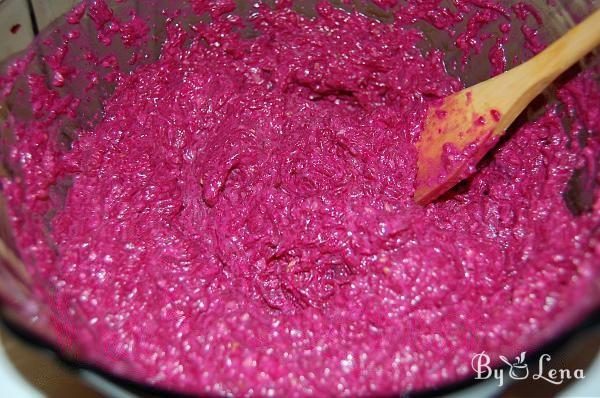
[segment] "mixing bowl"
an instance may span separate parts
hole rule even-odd
[[[73,26],[60,15],[68,10],[73,2],[68,0],[49,3],[40,1],[4,0],[0,3],[1,48],[0,57],[13,57],[4,61],[2,69],[5,73],[11,73],[7,67],[15,59],[12,54],[22,50],[35,35],[27,73],[37,73],[54,85],[54,89],[62,96],[70,95],[81,100],[75,117],[67,122],[48,121],[48,131],[58,136],[67,148],[74,137],[75,131],[93,125],[96,116],[102,109],[102,100],[110,95],[115,86],[110,67],[88,61],[86,54],[93,53],[96,59],[117,55],[109,61],[117,64],[126,72],[157,59],[166,34],[164,27],[167,18],[176,18],[187,29],[192,24],[202,22],[202,18],[189,11],[187,3],[167,0],[119,1],[111,3],[114,13],[124,17],[134,10],[137,16],[148,22],[152,32],[148,40],[141,40],[131,47],[118,40],[106,45],[89,16],[84,15],[79,26],[78,51],[68,51],[64,57],[65,74],[69,74],[69,68],[77,68],[80,76],[96,76],[97,85],[89,86],[89,81],[82,79],[63,80],[47,67]],[[6,321],[23,336],[57,352],[63,359],[76,366],[91,369],[131,388],[141,386],[112,376],[88,364],[74,352],[61,351],[55,348],[62,337],[51,327],[46,307],[35,300],[29,283],[31,279],[16,246],[2,196],[0,196],[0,296],[3,304],[2,313]],[[417,21],[414,26],[424,34],[422,50],[443,49],[449,73],[460,77],[467,86],[485,79],[491,75],[492,69],[487,56],[493,40],[485,41],[483,49],[466,54],[454,46],[456,38],[423,21]],[[522,22],[526,26],[535,26],[546,41],[552,41],[598,7],[595,0],[530,0],[525,2],[538,9],[543,25],[539,25],[532,16]],[[0,105],[0,118],[4,119],[9,114],[21,122],[28,123],[39,117],[25,98],[28,91],[26,77],[18,78],[8,97]],[[573,307],[569,325],[556,329],[568,330],[566,334],[554,336],[552,343],[562,342],[582,327],[596,322],[596,316],[589,317],[595,308],[594,303],[583,303],[580,307]],[[532,53],[519,29],[515,29],[505,49],[509,68],[530,57]],[[357,2],[356,6],[364,13],[385,23],[391,19],[391,13],[371,4]],[[8,125],[3,124],[0,129],[2,159],[7,159],[14,137]],[[546,104],[555,100],[551,89],[527,110],[527,117],[533,117]],[[7,178],[18,178],[20,170],[5,160],[0,166],[0,173]],[[297,11],[311,16],[315,1],[295,1]],[[240,0],[236,12],[243,16],[248,16],[252,5]],[[55,188],[55,195],[64,196],[68,189],[68,183]],[[459,34],[466,29],[466,21],[456,29]],[[69,12],[69,18],[79,18],[78,12]],[[492,33],[497,26],[492,23],[486,29]],[[452,7],[452,1],[441,0],[440,3]],[[410,2],[401,0],[398,7],[405,7]],[[596,57],[592,56],[582,63],[595,62]],[[348,5],[333,1],[336,6],[344,7]],[[457,388],[465,384],[440,387]],[[506,0],[507,4],[518,3],[513,0]],[[541,353],[550,347],[539,347]],[[463,63],[467,54],[468,62]]]

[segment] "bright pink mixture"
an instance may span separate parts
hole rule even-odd
[[[387,24],[320,4],[318,19],[305,19],[283,5],[280,9],[256,8],[252,16],[253,38],[241,38],[236,33],[243,20],[219,14],[232,10],[225,0],[211,5],[212,24],[198,24],[189,42],[175,24],[169,27],[169,39],[158,61],[120,78],[94,129],[79,132],[69,152],[40,129],[17,128],[18,143],[10,156],[23,169],[23,179],[3,181],[19,246],[30,267],[40,294],[55,314],[53,322],[81,357],[139,381],[187,392],[287,396],[371,395],[430,388],[469,376],[472,354],[486,350],[493,358],[541,343],[576,320],[598,301],[600,203],[597,195],[600,118],[600,91],[592,69],[568,80],[557,93],[561,103],[548,105],[543,116],[521,125],[472,179],[435,204],[423,208],[413,203],[416,143],[428,104],[462,88],[460,81],[447,75],[441,51],[421,52],[422,35],[411,26],[421,18],[444,30],[476,11],[457,44],[467,52],[482,44],[478,32],[486,21],[501,21],[490,57],[495,72],[505,69],[502,46],[511,28],[508,17],[531,12],[481,1],[457,1],[452,10],[417,0],[399,11],[395,23]],[[101,38],[111,37],[110,22],[92,9],[88,12],[102,23]],[[30,89],[41,96],[45,83],[31,79]],[[55,98],[40,105],[40,110],[58,110]],[[532,50],[542,49],[534,33],[528,32]],[[66,199],[57,194],[56,186],[69,187]]]

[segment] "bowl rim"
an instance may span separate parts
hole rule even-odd
[[[0,305],[0,327],[4,327],[10,334],[31,347],[53,358],[55,362],[71,371],[80,378],[82,372],[87,372],[124,390],[135,395],[171,398],[179,398],[198,397],[198,394],[185,393],[179,392],[137,381],[118,375],[106,369],[92,363],[71,358],[64,354],[56,345],[22,326],[5,315],[4,311],[4,305]],[[600,302],[598,304],[585,312],[579,321],[563,331],[552,337],[545,343],[527,353],[526,364],[537,364],[542,355],[555,353],[585,333],[600,330]],[[434,387],[408,391],[401,391],[389,395],[389,397],[411,397],[420,398],[437,397],[458,392],[470,387],[484,384],[489,379],[476,379],[474,374],[470,374],[460,379]],[[501,366],[497,365],[491,369],[509,369],[508,365]],[[216,395],[204,394],[200,397],[219,397]]]

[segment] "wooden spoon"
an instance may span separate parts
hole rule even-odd
[[[472,173],[480,160],[498,141],[505,131],[530,102],[561,74],[600,44],[600,10],[597,11],[539,54],[525,63],[493,78],[461,91],[443,99],[441,104],[430,106],[424,129],[417,144],[418,154],[416,186],[414,198],[417,203],[424,205],[434,200]]]

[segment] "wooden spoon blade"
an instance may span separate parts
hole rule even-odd
[[[440,103],[432,105],[429,109],[424,129],[417,144],[418,156],[418,166],[416,182],[415,201],[420,204],[428,204],[475,171],[475,167],[488,150],[494,146],[500,136],[496,132],[501,116],[499,111],[492,109],[481,112],[474,109],[471,90],[467,89],[446,98]]]

